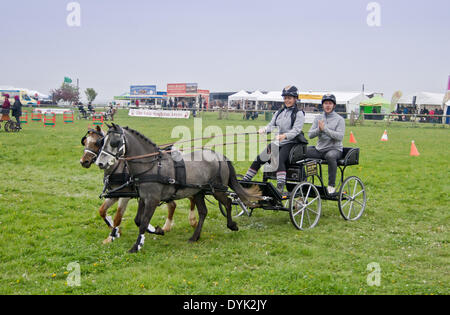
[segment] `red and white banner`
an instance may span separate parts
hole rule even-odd
[[[65,113],[64,112],[68,111],[72,111],[72,109],[68,108],[41,108],[37,107],[33,109],[35,109],[41,111],[42,114],[49,113],[53,113],[61,115]]]
[[[169,118],[188,119],[190,116],[190,111],[181,111],[161,110],[139,109],[130,109],[129,112],[129,116],[138,117],[143,117],[164,118]]]
[[[185,94],[186,92],[186,84],[167,84],[167,93],[168,95],[173,94]]]

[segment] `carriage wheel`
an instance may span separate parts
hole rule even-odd
[[[13,124],[12,126],[13,122],[10,120],[6,122],[4,126],[6,132],[12,132],[13,130]]]
[[[312,184],[308,182],[304,182],[297,185],[294,189],[291,194],[289,205],[291,221],[296,228],[300,230],[305,230],[314,228],[317,224],[320,218],[321,212],[321,198],[318,189]]]
[[[241,208],[242,207],[238,204],[232,204],[232,209],[231,207],[232,213],[232,217],[238,217],[242,216],[245,212],[245,210]],[[220,202],[218,202],[219,204],[219,208],[221,212],[224,217],[227,217],[226,209],[224,205]],[[249,217],[251,215],[251,211],[250,213]]]
[[[367,200],[366,192],[365,187],[362,181],[357,177],[353,176],[346,179],[341,186],[339,193],[339,199],[338,203],[340,212],[342,216],[345,220],[354,221],[358,220],[362,215],[365,209]]]
[[[19,124],[16,122],[14,122],[14,124],[13,129],[14,127],[13,131],[15,132],[19,132],[20,131]]]

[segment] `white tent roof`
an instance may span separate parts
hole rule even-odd
[[[299,94],[306,95],[318,95],[322,96],[326,94],[331,94],[335,95],[338,104],[346,105],[350,103],[359,103],[365,100],[370,99],[362,92],[352,92],[332,91],[310,91],[306,92],[299,92]],[[320,104],[322,99],[301,99],[301,103],[307,103]]]
[[[263,93],[258,90],[250,94],[248,99],[251,100],[255,101],[259,101],[261,97],[265,96],[264,95]]]
[[[400,98],[400,100],[396,103],[399,104],[404,104],[408,105],[412,104],[413,100],[413,97],[416,96],[416,103],[418,106],[427,105],[442,106],[445,94],[443,93],[420,92],[419,92],[418,93],[414,93],[406,95]]]
[[[48,95],[41,93],[35,90],[31,90],[24,88],[19,88],[11,86],[0,86],[0,90],[19,90],[24,91],[28,94],[27,95],[34,97],[37,93],[39,99],[45,99],[49,97]]]
[[[445,94],[443,93],[435,93],[423,92],[421,93],[420,93],[417,99],[417,104],[420,105],[437,105],[442,106],[444,99]]]
[[[282,96],[280,95],[282,94],[281,91],[271,91],[266,94],[261,94],[263,95],[259,97],[258,101],[277,102],[284,102],[284,100]]]
[[[248,100],[250,95],[250,94],[243,90],[239,91],[239,92],[229,96],[228,99],[229,101],[236,100]]]
[[[308,95],[308,94],[317,96],[319,95],[332,94],[336,97],[337,105],[345,105],[345,109],[347,113],[354,112],[359,112],[360,107],[360,103],[364,101],[370,99],[362,92],[357,92],[349,91],[351,92],[341,91],[318,91],[314,92],[308,91],[310,92],[301,92],[298,94],[304,94]],[[321,99],[305,99],[300,101],[303,103],[321,104]]]

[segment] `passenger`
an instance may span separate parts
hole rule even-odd
[[[322,99],[323,112],[320,116],[316,117],[310,130],[309,131],[309,138],[312,139],[318,136],[318,141],[316,147],[308,147],[306,156],[309,158],[325,159],[328,164],[328,193],[333,194],[336,192],[335,185],[337,169],[337,161],[342,158],[343,146],[342,141],[345,134],[345,120],[334,111],[336,107],[336,100],[335,96],[331,94],[326,94]]]

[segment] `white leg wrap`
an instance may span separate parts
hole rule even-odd
[[[106,222],[109,227],[113,227],[114,226],[113,223],[111,216],[106,216],[105,219]]]
[[[154,227],[150,224],[149,223],[147,230],[149,233],[155,233],[156,230],[155,227]]]
[[[144,244],[145,240],[145,235],[143,234],[141,235],[140,236],[140,240],[138,246],[138,250],[139,252]]]

